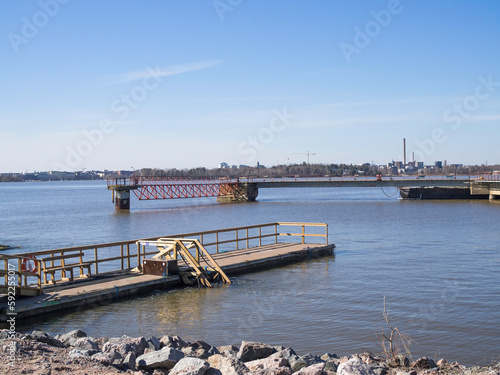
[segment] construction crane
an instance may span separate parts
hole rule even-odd
[[[316,153],[310,153],[309,151],[306,153],[294,153],[294,155],[307,155],[307,162],[308,166],[310,164],[309,161],[311,155],[316,155]]]

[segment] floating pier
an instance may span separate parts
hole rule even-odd
[[[66,248],[11,255],[0,255],[0,285],[0,321],[5,322],[14,315],[17,320],[35,317],[43,319],[43,315],[66,310],[75,311],[101,306],[126,297],[142,294],[148,290],[180,287],[187,284],[210,287],[217,281],[231,283],[230,277],[236,274],[252,272],[261,269],[275,267],[316,257],[333,255],[335,244],[328,244],[328,225],[323,223],[294,223],[277,222],[256,225],[143,239]]]

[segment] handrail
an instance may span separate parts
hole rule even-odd
[[[17,293],[23,294],[23,289],[35,289],[38,295],[42,293],[42,280],[41,259],[29,258],[29,260],[35,262],[36,266],[35,265],[36,272],[22,271],[22,264],[24,259],[27,259],[25,255],[13,254],[0,254],[0,275],[3,275],[4,283],[0,283],[0,290],[2,293],[9,294],[10,290],[9,289],[13,290]],[[36,283],[28,283],[29,278],[35,278],[37,279]],[[13,264],[8,260],[17,260]],[[17,275],[17,278],[13,277]]]
[[[325,239],[324,243],[328,245],[328,225],[324,223],[278,222],[259,224],[213,230],[161,236],[148,238],[71,247],[0,256],[16,258],[20,260],[28,255],[34,255],[38,264],[38,286],[46,285],[45,276],[41,262],[51,267],[70,266],[79,267],[75,252],[83,252],[80,262],[89,263],[93,269],[91,274],[96,275],[105,272],[131,269],[142,266],[142,259],[157,253],[157,251],[146,251],[145,246],[138,245],[137,241],[153,241],[163,238],[199,238],[200,243],[212,253],[225,252],[253,246],[261,246],[269,242],[276,243],[283,238],[287,238],[287,242],[294,238],[300,238],[300,243],[305,244],[307,238],[316,241],[321,238]],[[311,232],[305,230],[309,228],[324,228],[324,233],[318,233],[318,230]],[[288,227],[299,227],[299,231],[288,231]],[[74,261],[68,261],[68,255],[75,254]],[[63,275],[61,271],[61,278],[56,278],[55,282],[62,280]],[[65,258],[67,263],[63,263]]]

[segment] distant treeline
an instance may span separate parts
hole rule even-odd
[[[195,177],[255,177],[330,176],[334,177],[345,176],[375,176],[379,174],[386,176],[394,174],[392,170],[383,166],[373,166],[368,163],[360,165],[350,164],[303,164],[281,165],[270,167],[261,166],[255,167],[245,166],[225,168],[217,168],[209,169],[202,167],[187,169],[180,169],[172,168],[168,169],[146,168],[134,171],[111,172],[107,171],[103,174],[89,173],[84,174],[77,172],[70,179],[63,176],[52,178],[48,180],[83,180],[122,177]],[[442,168],[426,167],[423,174],[428,175],[472,175],[496,171],[500,171],[500,165],[493,165],[489,166],[466,166],[462,167],[446,166]],[[19,182],[29,180],[46,180],[30,174],[0,174],[0,182]],[[411,174],[417,174],[416,170]]]
[[[199,167],[190,169],[156,169],[146,168],[132,172],[133,177],[145,176],[150,177],[241,177],[247,176],[258,177],[309,176],[354,176],[358,175],[369,176],[374,176],[378,174],[386,175],[387,170],[383,167],[373,166],[368,163],[362,165],[346,164],[305,164],[281,165],[270,167],[265,167],[261,166],[257,167],[220,168],[208,169],[203,167]],[[463,167],[459,168],[450,166],[439,169],[426,169],[425,174],[433,175],[450,174],[464,175],[496,171],[500,170],[500,165],[492,166],[477,166]]]

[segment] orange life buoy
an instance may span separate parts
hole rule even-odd
[[[21,264],[21,271],[24,272],[36,273],[38,272],[38,268],[36,260],[36,256],[29,254],[24,258],[22,259]]]

